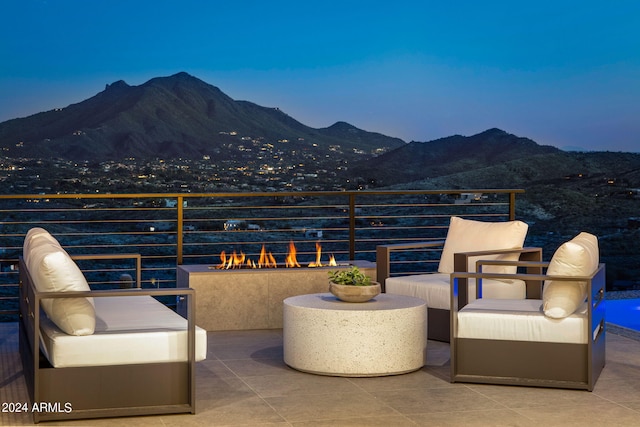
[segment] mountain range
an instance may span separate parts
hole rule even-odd
[[[100,161],[133,157],[141,159],[163,157],[201,158],[206,155],[225,153],[219,148],[225,144],[238,144],[243,138],[258,139],[271,143],[287,141],[287,151],[317,149],[328,153],[329,148],[339,146],[348,158],[358,149],[370,153],[389,150],[405,144],[401,139],[361,130],[341,121],[327,128],[315,129],[304,125],[277,108],[263,107],[250,102],[233,100],[219,89],[186,73],[182,72],[171,76],[155,78],[139,86],[131,86],[122,81],[106,85],[105,90],[84,101],[64,107],[0,123],[0,145],[7,157],[54,157],[79,161],[85,160]]]
[[[60,158],[69,160],[98,162],[106,160],[168,158],[199,159],[209,155],[213,161],[230,159],[242,164],[253,165],[264,160],[259,148],[267,145],[283,164],[297,164],[303,161],[327,165],[341,172],[336,176],[371,187],[398,186],[449,188],[565,186],[568,177],[580,176],[582,188],[593,182],[592,192],[613,180],[626,188],[640,188],[640,154],[600,152],[591,153],[567,152],[495,128],[470,136],[455,135],[427,142],[405,142],[401,139],[359,129],[345,122],[338,122],[327,128],[315,129],[302,124],[278,108],[265,107],[246,101],[233,100],[216,87],[186,73],[182,72],[171,76],[154,78],[139,86],[131,86],[122,81],[108,84],[104,91],[76,104],[0,123],[0,143],[4,156],[11,158]],[[245,145],[246,151],[229,150]]]
[[[427,142],[412,142],[380,156],[360,163],[352,169],[352,175],[362,177],[370,181],[374,180],[379,185],[389,185],[435,178],[503,164],[520,159],[530,159],[535,157],[563,153],[557,148],[550,146],[542,146],[527,138],[515,136],[499,129],[494,128],[468,137],[456,135]]]

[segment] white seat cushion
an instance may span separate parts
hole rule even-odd
[[[54,367],[100,366],[111,365],[127,365],[147,363],[161,363],[187,360],[188,351],[186,335],[188,321],[151,296],[135,296],[94,298],[96,314],[95,334],[84,336],[71,336],[63,332],[53,324],[43,319],[41,326],[43,349],[48,359]],[[195,359],[198,361],[206,359],[207,343],[206,331],[196,326],[196,348]]]
[[[561,320],[549,318],[542,313],[542,300],[536,299],[512,300],[499,300],[483,298],[470,303],[458,312],[457,330],[454,335],[459,338],[525,341],[586,344],[589,336],[587,325],[588,320],[586,304],[570,316]]]
[[[450,275],[442,273],[425,274],[402,276],[388,278],[385,283],[386,293],[411,296],[420,298],[426,301],[427,307],[450,310]],[[511,299],[524,299],[526,296],[526,286],[524,281],[518,280],[503,281],[490,279],[482,279],[483,298]],[[476,289],[474,280],[471,280],[469,288],[471,293],[470,300],[475,300],[475,295]]]

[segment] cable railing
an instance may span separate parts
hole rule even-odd
[[[279,263],[284,260],[293,244],[300,265],[316,261],[319,243],[323,256],[332,254],[338,260],[375,260],[376,245],[442,239],[446,236],[450,216],[455,215],[470,219],[498,221],[515,219],[515,196],[525,191],[520,189],[467,189],[462,190],[346,191],[235,193],[49,194],[0,195],[0,320],[16,320],[19,279],[17,267],[25,234],[33,227],[41,227],[53,234],[71,255],[100,254],[140,254],[142,267],[140,281],[142,287],[176,287],[176,266],[182,264],[221,264],[221,254],[242,253],[248,258],[257,259],[264,247]],[[120,275],[135,271],[135,265],[107,259],[77,261],[92,287],[121,287]],[[431,249],[405,253],[391,260],[392,274],[432,271],[441,251]]]

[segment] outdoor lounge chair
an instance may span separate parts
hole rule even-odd
[[[597,237],[587,233],[581,234],[560,246],[549,263],[534,263],[546,267],[546,274],[530,275],[525,274],[501,275],[490,273],[453,273],[451,279],[453,284],[451,296],[451,381],[582,389],[592,391],[605,363],[605,265],[599,263]],[[542,298],[521,300],[492,299],[482,295],[483,281],[497,276],[525,280],[538,280],[544,283]],[[477,299],[467,303],[461,289],[462,279],[477,279]],[[496,261],[479,261],[479,270],[483,270]],[[518,263],[527,266],[533,263]]]
[[[195,291],[191,289],[161,289],[91,290],[79,268],[57,241],[45,229],[33,228],[27,234],[19,266],[20,280],[20,335],[19,348],[33,416],[35,422],[55,420],[175,413],[195,413],[195,361],[206,359],[206,332],[195,325],[194,303]],[[178,295],[186,300],[188,311],[186,320],[153,297]],[[138,263],[137,284],[140,276]]]
[[[378,281],[382,284],[384,292],[419,297],[427,302],[427,319],[428,338],[433,340],[450,341],[450,274],[455,271],[468,272],[475,272],[475,262],[479,259],[541,261],[542,250],[538,248],[523,248],[528,226],[525,222],[517,221],[487,222],[451,217],[446,240],[402,244],[382,245],[377,247],[376,264]],[[442,252],[437,273],[430,273],[390,277],[390,256],[393,252],[442,247]],[[535,283],[527,283],[521,279],[485,280],[485,293],[495,298],[532,298],[539,297],[540,287]],[[488,267],[496,272],[515,273],[517,267],[509,266]],[[539,272],[536,266],[531,272]],[[472,279],[471,288],[475,286]]]

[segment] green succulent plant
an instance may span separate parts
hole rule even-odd
[[[334,283],[342,285],[363,286],[370,286],[372,283],[370,277],[366,276],[363,272],[361,272],[357,266],[352,266],[350,269],[346,270],[329,271],[328,273],[330,281]]]

